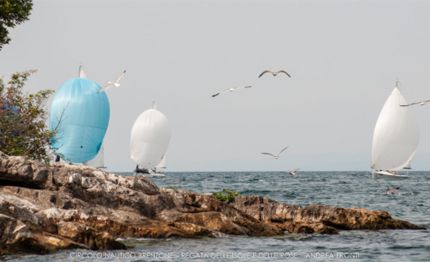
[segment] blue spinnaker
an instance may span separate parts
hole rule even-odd
[[[101,88],[97,83],[83,78],[73,78],[64,83],[55,94],[51,107],[50,114],[50,131],[57,130],[58,134],[51,142],[52,147],[57,153],[61,153],[64,157],[72,162],[81,163],[93,159],[97,154],[103,141],[108,125],[110,114],[110,108],[107,96],[105,92],[97,93]]]

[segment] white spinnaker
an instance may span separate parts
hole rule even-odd
[[[90,166],[98,168],[106,168],[104,165],[104,147],[103,142],[97,155],[91,160],[83,163],[83,165],[88,166]],[[82,78],[87,79],[87,78],[82,68],[82,66],[80,66],[79,69],[79,77]]]
[[[171,135],[171,129],[166,116],[159,111],[153,108],[143,112],[136,120],[132,129],[130,143],[130,158],[141,167],[150,169],[156,166],[161,162],[169,143]]]
[[[371,168],[378,170],[399,170],[410,164],[410,162],[417,149],[420,135],[418,124],[412,111],[411,107],[401,107],[400,104],[407,104],[407,103],[399,88],[399,83],[396,83],[396,86],[383,107],[375,127],[372,146],[372,163]]]
[[[164,155],[161,161],[156,167],[157,168],[166,168],[166,156]]]

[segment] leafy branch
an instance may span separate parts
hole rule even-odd
[[[234,202],[236,197],[240,195],[240,193],[235,191],[231,191],[226,189],[223,189],[222,192],[218,193],[213,193],[213,197],[218,200],[222,201],[226,203],[229,203]]]

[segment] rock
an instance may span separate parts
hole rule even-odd
[[[58,163],[47,165],[21,157],[12,157],[0,152],[0,253],[47,253],[62,249],[73,248],[80,248],[96,250],[125,249],[125,245],[114,238],[137,237],[148,237],[153,238],[176,237],[198,238],[203,237],[217,237],[229,235],[268,236],[282,235],[286,232],[295,233],[314,233],[335,234],[340,230],[363,229],[422,229],[420,227],[401,220],[395,220],[385,211],[373,211],[357,208],[350,209],[317,205],[305,207],[280,203],[263,197],[255,196],[238,196],[234,202],[229,204],[214,199],[211,194],[201,194],[184,190],[177,190],[158,188],[145,176],[122,176],[105,172],[96,168]]]
[[[196,225],[196,224],[180,222],[175,222],[177,223],[173,223],[173,226],[179,230],[179,231],[184,232],[184,235],[191,235],[197,237],[215,237],[217,236],[215,232],[208,229],[202,226]]]
[[[237,196],[233,205],[238,209],[258,219],[275,225],[290,233],[313,233],[336,234],[338,230],[362,230],[369,229],[373,230],[384,229],[426,229],[402,220],[395,220],[386,211],[375,211],[359,208],[346,208],[334,207],[323,205],[311,205],[303,208],[297,205],[291,205],[283,203],[279,203],[273,200],[259,196]]]
[[[84,245],[81,245],[68,239],[64,239],[49,235],[45,233],[36,232],[34,233],[30,231],[30,228],[20,221],[16,219],[0,214],[0,230],[1,234],[0,243],[0,254],[32,253],[46,254],[56,250],[78,248],[88,248]]]
[[[112,236],[105,232],[99,233],[93,228],[74,222],[66,222],[62,221],[58,223],[58,235],[68,238],[80,243],[83,243],[91,249],[94,250],[99,250],[122,249],[126,249],[126,246],[122,243],[115,240]]]

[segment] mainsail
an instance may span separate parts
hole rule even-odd
[[[400,90],[400,84],[397,80],[396,86],[388,98],[380,114],[375,127],[372,146],[372,163],[371,168],[378,170],[399,170],[409,165],[417,149],[420,135],[418,124],[410,107],[402,107],[399,105],[407,103]]]
[[[82,64],[79,68],[79,72],[78,77],[81,78],[87,79],[87,78],[82,68]]]
[[[166,156],[164,155],[161,161],[156,167],[157,169],[160,168],[166,168]]]
[[[171,135],[171,129],[166,116],[155,108],[153,104],[153,108],[145,111],[139,115],[132,129],[130,143],[130,158],[138,165],[142,168],[150,169],[157,166],[163,159],[169,143]]]
[[[64,156],[64,158],[76,163],[82,163],[90,160],[94,158],[100,150],[108,125],[110,114],[109,102],[105,93],[97,93],[101,88],[97,83],[83,78],[74,78],[65,82],[58,90],[55,95],[51,105],[49,122],[51,131],[55,130],[58,132],[56,138],[51,141],[51,145],[56,152]]]

